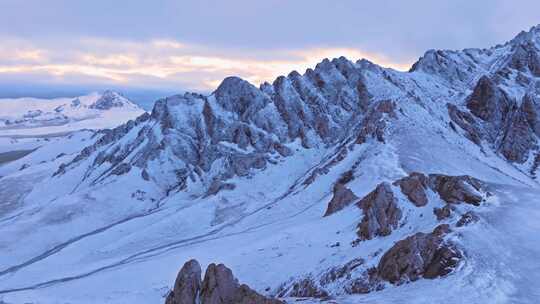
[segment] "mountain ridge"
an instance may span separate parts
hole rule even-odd
[[[468,49],[461,51],[462,55],[442,61],[439,57],[447,51],[429,51],[413,65],[410,73],[402,73],[380,67],[366,60],[359,60],[355,64],[344,57],[324,60],[301,75],[295,71],[286,76],[279,76],[272,84],[264,83],[258,88],[238,77],[227,77],[213,93],[207,96],[194,93],[187,93],[159,100],[154,107],[151,117],[160,121],[164,129],[188,130],[194,127],[189,125],[175,126],[168,111],[184,102],[187,107],[184,112],[189,112],[188,108],[199,107],[190,117],[184,116],[181,121],[192,119],[198,120],[197,131],[200,135],[186,133],[191,139],[186,145],[204,145],[202,141],[194,142],[195,136],[205,136],[213,146],[218,143],[215,134],[243,150],[250,146],[257,152],[274,153],[277,148],[282,156],[291,153],[282,146],[299,138],[304,148],[322,144],[335,144],[349,135],[339,130],[354,129],[359,120],[371,118],[365,116],[369,107],[385,99],[377,90],[366,85],[365,75],[371,75],[374,81],[387,83],[385,90],[402,90],[405,95],[396,98],[427,99],[414,94],[424,94],[414,87],[423,78],[413,79],[420,72],[428,75],[439,69],[449,70],[456,69],[454,74],[443,73],[443,78],[434,86],[448,86],[451,90],[458,91],[466,87],[474,93],[463,99],[469,99],[475,96],[483,98],[480,93],[474,94],[484,86],[503,88],[502,94],[513,95],[505,98],[516,99],[511,103],[520,104],[519,94],[529,94],[527,106],[531,117],[536,113],[531,89],[524,84],[527,73],[535,73],[527,65],[510,65],[517,72],[518,85],[524,88],[510,92],[503,91],[507,82],[511,80],[500,76],[502,70],[509,70],[508,66],[503,66],[488,76],[482,73],[491,69],[483,65],[486,60],[474,59],[488,52],[493,56],[494,50],[523,44],[524,38],[516,39],[512,43],[489,49]],[[496,146],[496,152],[500,152],[510,161],[520,163],[531,162],[526,155],[530,150],[537,150],[533,136],[525,142],[514,142],[512,138],[501,143],[497,138],[505,135],[492,135],[487,141]],[[479,126],[471,127],[459,117],[467,114],[459,109],[463,101],[459,98],[443,95],[437,98],[452,98],[450,109],[450,122],[467,132],[478,143],[481,138],[480,133],[490,133],[480,130]],[[514,110],[517,121],[507,122],[498,117],[499,125],[510,124],[503,133],[512,133],[508,129],[527,128],[522,124],[525,109]],[[179,159],[188,158],[188,165],[199,166],[205,171],[209,169],[212,158],[197,164],[197,149],[192,148],[191,155],[181,154]],[[220,113],[227,119],[232,119],[241,124],[231,127],[226,133],[220,133],[213,124],[231,125],[213,114]],[[242,159],[240,166],[259,169],[264,166],[262,158],[258,156],[250,160]],[[534,27],[528,32],[517,36],[532,38],[537,32]],[[379,117],[391,113],[392,109],[386,109],[370,115]],[[381,140],[382,125],[369,132],[379,133],[376,137]],[[510,54],[505,53],[499,56],[514,58],[516,53],[511,50]],[[465,111],[470,111],[475,103],[467,103]],[[486,121],[477,111],[472,117]],[[210,151],[201,153],[221,154],[206,147]],[[190,176],[197,169],[187,168]],[[468,57],[467,61],[460,61],[463,55]],[[240,174],[237,167],[232,174]],[[480,99],[479,103],[491,103]],[[433,85],[427,81],[424,86]],[[461,52],[451,51],[454,55]],[[530,118],[531,124],[537,124]],[[253,143],[260,145],[254,148]],[[392,77],[399,79],[395,82]]]

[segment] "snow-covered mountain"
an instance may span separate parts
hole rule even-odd
[[[6,303],[32,302],[37,303],[179,303],[199,300],[203,304],[223,298],[242,303],[275,303],[302,299],[308,302],[351,303],[534,303],[540,298],[540,233],[540,186],[536,180],[539,165],[540,107],[540,27],[535,27],[505,44],[487,49],[427,52],[407,73],[383,68],[366,60],[326,59],[303,74],[293,72],[257,87],[237,77],[226,78],[210,96],[190,93],[158,100],[151,114],[145,113],[119,127],[95,133],[78,132],[59,144],[44,145],[36,152],[0,167],[0,195],[6,199],[0,207],[0,299]],[[231,273],[248,286],[239,285]],[[188,260],[176,280],[177,271]]]
[[[118,93],[110,90],[103,93],[93,93],[89,95],[72,98],[42,99],[30,98],[0,99],[0,136],[29,136],[62,133],[84,129],[99,129],[115,127],[139,116],[144,112],[140,107]]]

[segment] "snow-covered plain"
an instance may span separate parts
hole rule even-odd
[[[329,129],[350,117],[354,123],[345,130],[337,142],[328,143],[305,123],[298,138],[280,130],[296,125],[279,123],[275,102],[266,102],[279,94],[289,101],[299,99],[299,83],[308,81],[309,75],[281,78],[273,85],[263,86],[261,92],[237,80],[229,80],[234,88],[252,98],[251,103],[261,105],[256,110],[246,107],[235,113],[237,104],[223,104],[225,87],[208,97],[190,95],[172,97],[158,103],[153,113],[108,133],[81,131],[45,144],[37,151],[0,167],[0,196],[9,198],[0,205],[0,301],[7,303],[163,303],[180,267],[189,259],[196,258],[204,266],[213,262],[225,263],[242,282],[265,294],[274,294],[283,286],[299,278],[315,276],[360,257],[366,261],[362,269],[376,266],[383,254],[398,241],[418,232],[430,232],[439,223],[448,223],[453,230],[447,237],[463,250],[465,257],[450,275],[432,280],[424,279],[396,286],[386,283],[384,289],[366,294],[349,295],[338,282],[326,287],[332,296],[331,303],[537,303],[540,297],[540,186],[529,169],[530,159],[521,164],[509,161],[485,138],[477,145],[463,134],[465,130],[451,126],[447,103],[462,108],[481,75],[498,72],[514,46],[526,38],[536,42],[540,29],[534,28],[529,36],[492,49],[442,53],[428,52],[416,71],[404,73],[382,68],[365,61],[351,63],[342,58],[321,63],[316,69],[321,87],[329,82],[338,93],[325,91],[309,101],[311,107],[336,95],[346,97],[324,107],[331,109],[323,114],[332,118]],[[469,175],[486,182],[490,194],[480,206],[457,204],[454,216],[438,221],[432,211],[445,205],[434,191],[428,191],[429,204],[417,208],[393,185],[403,217],[399,226],[390,234],[355,244],[357,226],[365,214],[353,204],[328,217],[323,217],[335,182],[349,170],[355,177],[346,184],[358,197],[363,197],[384,181],[392,182],[412,172]],[[350,94],[337,67],[350,64],[361,76],[374,107],[391,99],[396,110],[370,120],[369,112],[342,111],[340,102]],[[251,135],[256,132],[260,141],[279,142],[292,153],[277,153],[241,139],[236,130],[231,140],[226,133],[215,142],[206,126],[213,120],[221,130],[242,120]],[[227,175],[228,163],[263,154],[267,162]],[[516,83],[512,86],[513,78],[499,83],[513,99],[520,100],[528,89]],[[473,210],[481,219],[472,225],[456,227],[459,216]],[[384,130],[359,142],[357,136],[366,125],[379,127],[384,122]],[[227,187],[211,193],[212,177],[226,177]],[[209,155],[219,155],[208,164],[200,160]],[[525,75],[532,83],[538,79],[531,73]],[[193,166],[192,158],[203,165]],[[304,303],[320,301],[307,298]]]

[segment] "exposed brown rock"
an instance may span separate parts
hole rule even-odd
[[[392,230],[397,228],[402,215],[402,211],[398,208],[396,198],[395,198],[390,184],[385,182],[378,185],[374,191],[370,193],[360,201],[356,205],[363,210],[364,216],[358,227],[357,234],[361,240],[369,240],[376,236],[385,236],[390,234]]]
[[[354,180],[354,174],[353,170],[349,170],[345,172],[340,176],[340,177],[336,183],[339,183],[344,185],[348,183],[353,180]]]
[[[482,183],[478,180],[469,176],[451,176],[436,174],[431,174],[429,177],[430,186],[434,191],[438,193],[445,202],[453,204],[466,203],[478,206],[483,199],[481,195],[482,187]]]
[[[199,291],[201,287],[201,268],[199,264],[196,260],[190,260],[184,264],[177,276],[173,290],[168,295],[166,300],[166,304],[196,304]]]
[[[247,285],[240,285],[237,280],[233,275],[231,270],[222,264],[210,264],[207,269],[202,285],[200,296],[201,304],[282,304],[283,302],[279,300],[267,298],[250,289]]]
[[[434,208],[434,210],[433,211],[439,221],[443,220],[450,217],[451,215],[452,210],[452,206],[448,204],[441,208]]]
[[[233,275],[231,270],[222,264],[210,264],[206,271],[204,279],[201,284],[201,269],[199,263],[194,260],[189,260],[182,268],[177,277],[174,288],[167,297],[165,304],[194,304],[198,303],[203,304],[284,304],[280,300],[268,298],[261,295],[254,291],[244,284],[240,285],[237,280]]]
[[[206,270],[201,292],[201,303],[232,303],[239,285],[238,281],[233,276],[232,271],[222,264],[216,265],[211,263]]]
[[[414,205],[418,207],[425,206],[428,202],[427,196],[425,191],[428,186],[428,177],[421,173],[413,172],[408,176],[400,179],[393,184],[395,185],[399,185],[402,191]]]
[[[449,230],[448,225],[441,225],[435,229],[432,233],[417,233],[403,240],[399,241],[383,255],[377,267],[379,276],[384,280],[397,285],[410,281],[414,281],[422,277],[430,279],[446,275],[453,270],[462,256],[459,251],[450,244],[444,242],[443,237]]]
[[[458,227],[466,226],[479,220],[479,218],[477,214],[471,211],[469,211],[462,215],[462,216],[455,225]]]
[[[510,109],[512,103],[504,91],[497,87],[497,86],[488,76],[482,76],[479,80],[472,93],[467,100],[466,104],[471,113],[485,121],[493,123],[495,127],[501,126],[501,125]]]
[[[328,205],[327,209],[324,216],[328,216],[336,212],[341,210],[352,203],[359,198],[348,188],[344,185],[340,183],[336,183],[333,190],[334,194],[331,200]]]
[[[503,156],[510,161],[520,163],[524,163],[529,157],[529,151],[536,146],[537,142],[534,128],[538,126],[534,111],[535,107],[532,103],[532,97],[526,95],[523,99],[522,105],[510,114],[505,127],[499,149]]]

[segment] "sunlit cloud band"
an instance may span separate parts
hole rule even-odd
[[[256,85],[265,81],[270,81],[293,70],[303,72],[306,68],[313,67],[324,58],[332,58],[344,56],[354,61],[365,58],[383,66],[405,71],[410,66],[410,62],[394,62],[379,54],[372,54],[349,48],[313,48],[298,50],[239,50],[215,49],[169,40],[158,40],[139,42],[92,39],[85,39],[66,45],[50,47],[19,40],[10,40],[8,37],[0,47],[0,76],[11,76],[26,77],[28,81],[77,84],[82,85],[89,82],[101,84],[105,87],[111,85],[140,86],[186,89],[198,91],[208,91],[214,89],[224,77],[232,75],[240,76]]]

